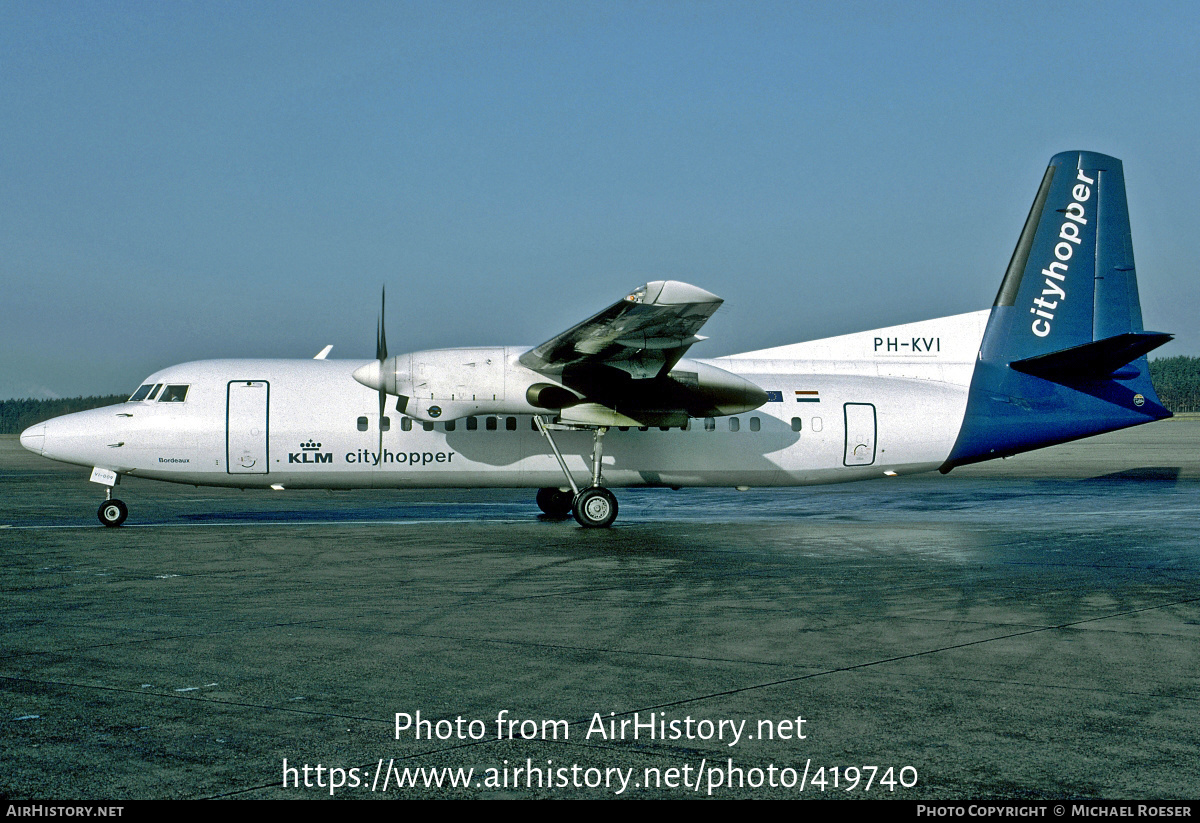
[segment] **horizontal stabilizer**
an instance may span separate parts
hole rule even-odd
[[[1129,332],[1053,352],[1019,360],[1010,363],[1011,368],[1030,375],[1058,382],[1064,379],[1103,379],[1112,376],[1122,367],[1171,340],[1174,335],[1155,332]]]

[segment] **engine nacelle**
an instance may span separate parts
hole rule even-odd
[[[578,395],[520,364],[516,359],[526,349],[509,347],[428,350],[408,353],[387,358],[383,363],[372,362],[356,370],[353,377],[362,384],[401,398],[400,410],[412,417],[424,421],[455,419],[471,415],[502,415],[542,413],[579,402]]]
[[[692,417],[724,416],[739,414],[753,410],[767,402],[767,394],[762,388],[740,376],[700,361],[681,359],[672,369],[668,376],[672,381],[685,388],[688,401],[685,405]]]
[[[555,384],[543,383],[535,383],[526,389],[526,399],[530,405],[542,409],[559,410],[579,403],[584,399],[574,392]]]
[[[409,416],[427,422],[456,419],[472,415],[542,414],[571,408],[582,403],[608,409],[634,420],[653,420],[655,426],[665,419],[733,415],[757,408],[767,401],[766,391],[740,376],[700,361],[681,359],[665,378],[634,378],[630,373],[609,365],[567,371],[559,383],[522,365],[518,359],[525,349],[509,347],[428,350],[408,353],[365,365],[354,371],[354,378],[362,384],[401,398],[397,408]]]

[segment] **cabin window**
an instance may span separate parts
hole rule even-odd
[[[821,432],[823,427],[823,422],[821,417],[812,417],[812,430],[815,432]]]
[[[186,398],[189,386],[187,385],[168,385],[159,398],[159,402],[184,402]]]
[[[444,422],[444,431],[449,432],[455,431],[456,425],[456,420],[449,420]]]
[[[711,417],[705,417],[704,420],[704,430],[708,432],[713,432],[716,428],[715,418]]]
[[[478,418],[474,416],[470,416],[466,418],[466,429],[469,431],[474,431],[478,430]]]
[[[729,420],[729,430],[732,432],[738,432],[740,429],[740,422],[739,418],[735,417],[731,417]]]
[[[640,431],[645,432],[649,431],[649,427],[647,426],[642,426],[637,428]]]
[[[485,420],[485,429],[488,431],[496,431],[498,426],[497,425],[497,417],[487,417]]]
[[[630,427],[628,426],[618,426],[618,430],[622,432],[626,432],[628,431]]]
[[[358,431],[364,432],[368,430],[368,420],[365,416],[361,416],[357,418],[357,427]]]
[[[412,430],[412,419],[408,417],[403,417],[401,420],[401,429],[406,432]]]
[[[144,384],[131,396],[127,402],[133,402],[140,401],[146,398],[152,388],[152,384]]]
[[[506,430],[511,431],[517,431],[517,421],[516,417],[506,417]]]
[[[760,431],[761,426],[761,422],[759,417],[755,416],[750,418],[750,429],[752,432],[756,432]]]
[[[434,423],[430,422],[423,422],[422,424],[423,430],[427,432],[434,431]]]
[[[791,430],[794,432],[800,432],[802,428],[802,419],[798,417],[793,417],[791,420]]]
[[[390,418],[385,416],[381,418],[380,429],[382,431],[390,431]]]
[[[150,400],[154,400],[158,394],[163,384],[156,384],[153,388],[149,395],[147,399]]]

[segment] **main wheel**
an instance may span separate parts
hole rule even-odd
[[[570,515],[572,511],[572,496],[570,492],[565,492],[557,488],[539,488],[536,497],[536,503],[543,513],[551,517],[564,518]]]
[[[128,514],[127,506],[121,500],[113,499],[104,501],[98,511],[98,517],[101,523],[107,527],[120,527],[125,521]]]
[[[604,487],[592,487],[582,491],[575,497],[572,507],[572,512],[577,522],[585,528],[604,528],[610,526],[616,518],[618,510],[617,501],[614,495]]]

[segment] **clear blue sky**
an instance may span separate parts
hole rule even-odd
[[[685,279],[726,298],[693,355],[710,356],[989,307],[1047,161],[1057,151],[1088,148],[1124,159],[1146,326],[1179,335],[1160,355],[1200,354],[1200,243],[1195,206],[1200,185],[1200,3],[346,2],[3,2],[0,7],[0,397],[129,392],[152,370],[186,360],[231,356],[309,357],[331,342],[334,357],[373,358],[380,286],[388,286],[388,340],[393,351],[461,345],[539,343],[650,279]]]

